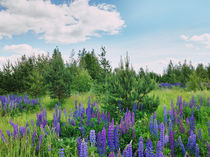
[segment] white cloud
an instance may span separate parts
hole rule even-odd
[[[37,48],[32,48],[30,45],[26,44],[20,44],[18,45],[10,45],[10,46],[8,45],[4,46],[3,50],[5,51],[12,52],[16,53],[20,55],[24,55],[24,54],[28,56],[34,55],[36,56],[45,54],[44,55],[48,54],[46,52]]]
[[[191,44],[186,44],[186,47],[192,47],[190,48],[195,47],[196,49],[200,49],[198,46],[199,43],[199,47],[200,46],[204,45],[206,49],[207,48],[210,48],[210,34],[206,33],[199,35],[194,35],[190,37],[185,35],[181,35],[181,38]],[[193,46],[196,45],[197,45],[197,46]]]
[[[9,61],[12,63],[14,63],[23,55],[30,56],[34,55],[33,56],[43,55],[47,55],[48,54],[44,51],[37,48],[34,48],[27,44],[21,44],[17,45],[8,45],[4,46],[3,50],[9,52],[16,53],[10,56],[0,56],[0,67]]]
[[[189,38],[185,35],[183,33],[180,37],[184,40],[187,41],[188,39]]]
[[[188,48],[193,48],[194,47],[193,44],[186,44],[184,45]]]
[[[50,2],[50,0],[16,0],[14,4],[14,0],[0,0],[0,5],[8,9],[0,11],[0,40],[4,37],[8,37],[10,38],[14,35],[18,35],[26,33],[29,31],[32,31],[40,35],[40,37],[48,42],[67,43],[72,43],[81,42],[86,40],[93,36],[100,36],[102,32],[110,34],[117,34],[124,25],[124,22],[121,18],[120,14],[116,10],[114,6],[106,4],[93,5],[89,5],[89,0],[76,0],[69,4],[71,5],[64,4],[60,5],[55,5]]]

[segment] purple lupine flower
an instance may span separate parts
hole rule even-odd
[[[3,133],[0,128],[0,132],[1,138],[6,144],[8,142]]]
[[[29,127],[29,124],[27,120],[26,127]]]
[[[159,141],[157,141],[157,145],[156,156],[159,157],[161,156],[161,142]]]
[[[81,137],[84,138],[85,138],[85,127],[84,126],[79,128],[81,133]]]
[[[196,146],[195,157],[199,157],[199,147],[197,143]]]
[[[59,137],[61,134],[60,123],[57,123],[56,132],[56,133]]]
[[[150,117],[149,129],[151,134],[153,134],[153,127],[154,129],[153,122],[153,116]]]
[[[102,156],[101,143],[101,135],[100,130],[97,135],[97,151],[100,157],[101,156]]]
[[[208,142],[207,144],[208,156],[209,157],[210,155],[210,144]]]
[[[6,130],[8,136],[10,139],[10,131],[8,130]]]
[[[34,146],[35,139],[37,135],[36,128],[33,133],[32,140],[32,146]]]
[[[167,120],[167,112],[165,104],[164,107],[164,121],[166,125],[168,121]]]
[[[156,138],[158,138],[158,128],[157,119],[155,119],[154,122],[154,133]]]
[[[115,153],[117,153],[119,149],[119,137],[117,125],[114,130],[114,141]]]
[[[181,148],[183,155],[184,157],[186,153],[186,151],[181,139],[181,137],[180,135],[178,139],[179,143],[179,144]]]
[[[154,155],[153,152],[153,147],[151,139],[148,138],[146,144],[146,153],[145,151],[146,157],[152,157]]]
[[[56,103],[55,108],[55,115],[57,119],[58,116],[58,107]]]
[[[19,127],[19,131],[22,137],[24,137],[26,130],[26,128],[24,127]]]
[[[110,152],[113,152],[114,150],[114,125],[110,124],[108,130],[108,143]]]
[[[173,131],[170,132],[169,140],[171,152],[171,156],[174,157],[175,156],[174,151],[174,138]]]
[[[94,148],[95,144],[95,130],[90,130],[90,140],[91,146],[93,146]]]
[[[192,140],[190,146],[190,148],[189,148],[192,153],[196,152],[195,151],[196,145],[196,134],[193,134],[192,136]]]
[[[204,105],[203,104],[203,97],[201,95],[200,100],[200,106]]]
[[[195,121],[193,113],[190,119],[190,129],[194,131],[195,129]]]
[[[104,127],[101,133],[101,142],[102,154],[106,156],[107,153],[106,146],[107,148],[106,143],[106,130]]]
[[[185,129],[183,125],[182,119],[179,120],[180,130],[183,135],[185,133]]]
[[[81,144],[80,151],[80,157],[87,157],[88,155],[88,151],[87,142],[86,142],[83,140]]]
[[[114,153],[112,151],[109,155],[109,157],[114,157]]]
[[[27,131],[27,135],[30,135],[30,128],[28,126]]]
[[[164,136],[165,138],[164,133],[164,124],[162,122],[160,125],[160,140],[161,146],[161,150],[163,150],[164,146],[164,142],[165,144],[164,140]]]
[[[180,117],[183,118],[183,106],[181,102],[179,105],[180,113]]]
[[[210,120],[208,123],[207,121],[207,126],[209,126],[208,131],[209,129],[209,137],[210,135]]]
[[[169,138],[167,134],[165,136],[165,141],[164,139],[165,143],[166,145],[169,141]]]
[[[139,139],[139,144],[138,155],[139,153],[138,157],[144,157],[143,150],[143,140],[142,135]]]
[[[132,144],[131,143],[127,146],[126,157],[132,157]]]
[[[40,135],[38,143],[36,150],[39,151],[41,146],[42,142],[43,135]]]
[[[32,118],[31,121],[31,125],[34,126],[34,122]]]
[[[62,148],[60,149],[59,150],[59,157],[64,157],[64,149]]]
[[[82,138],[78,137],[77,142],[77,153],[78,157],[80,156],[81,143],[81,139]]]
[[[172,121],[170,119],[169,124],[169,129],[168,127],[169,134],[172,130]]]
[[[121,106],[121,101],[119,99],[119,110],[122,111]]]

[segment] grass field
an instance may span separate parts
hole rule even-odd
[[[177,96],[182,96],[183,100],[187,101],[187,102],[191,99],[193,94],[196,97],[201,96],[204,98],[210,97],[210,91],[200,91],[192,92],[186,91],[182,89],[159,89],[151,92],[150,95],[154,95],[159,97],[160,101],[160,104],[157,110],[157,115],[162,115],[163,113],[163,106],[166,105],[167,110],[170,110],[171,100],[175,101],[173,102],[175,103],[177,99]],[[8,116],[0,117],[0,127],[4,133],[8,128],[12,128],[10,124],[9,125],[9,120],[11,120],[12,119],[14,123],[18,123],[19,126],[22,126],[26,124],[26,122],[31,120],[32,119],[36,119],[36,115],[38,111],[38,110],[34,112],[24,112],[13,117]],[[70,97],[65,99],[64,103],[62,105],[62,109],[66,108],[68,114],[70,112],[72,107],[74,109],[76,99],[79,103],[81,103],[86,107],[88,100],[89,96],[91,101],[92,102],[96,101],[96,97],[95,94],[91,93],[84,93],[82,94],[77,94],[73,95]],[[43,104],[43,108],[47,108],[47,119],[52,121],[53,117],[54,107],[55,107],[56,101],[52,100],[49,96],[46,96],[42,98]]]

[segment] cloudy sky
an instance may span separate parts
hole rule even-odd
[[[201,1],[195,0],[177,0],[175,1],[161,0],[84,0],[0,0],[0,65],[4,64],[8,59],[14,62],[18,57],[24,54],[29,55],[52,53],[53,49],[58,46],[66,60],[73,50],[77,51],[84,48],[89,50],[94,49],[98,52],[101,46],[105,46],[108,52],[107,56],[113,67],[117,67],[121,56],[125,56],[127,51],[129,55],[133,66],[137,71],[140,67],[146,67],[155,72],[161,73],[171,59],[176,63],[185,59],[191,60],[194,65],[201,62],[205,64],[210,63],[210,0],[205,0]]]

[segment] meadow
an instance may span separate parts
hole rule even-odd
[[[210,107],[207,101],[210,94],[209,90],[190,92],[180,88],[172,89],[157,89],[150,92],[149,95],[154,95],[159,97],[160,103],[155,113],[151,115],[144,113],[143,118],[138,117],[142,117],[140,107],[134,111],[127,110],[125,113],[121,112],[121,121],[115,120],[106,113],[102,112],[101,104],[97,105],[97,98],[95,94],[91,92],[80,94],[76,94],[66,98],[64,102],[55,108],[55,100],[50,98],[49,96],[45,96],[40,99],[40,104],[32,110],[28,110],[14,115],[6,114],[0,117],[1,141],[1,156],[17,156],[17,154],[24,156],[87,156],[102,156],[164,156],[184,156],[183,151],[192,156],[206,156],[210,151],[206,144],[210,141],[209,134],[209,127],[207,123],[210,121]],[[184,112],[181,119],[179,105],[192,100],[193,95],[197,103],[200,108],[198,113],[196,105],[194,111],[194,121],[191,121],[192,117],[191,113],[192,111],[183,106]],[[15,133],[15,124],[22,127]],[[181,103],[177,105],[178,101],[177,97],[182,97]],[[169,132],[170,128],[175,132],[172,136]],[[176,112],[176,115],[171,114],[173,107]],[[75,108],[75,101],[77,101],[77,108]],[[191,144],[193,140],[196,140],[195,144]],[[202,97],[202,106],[199,105]],[[170,105],[173,99],[174,106]],[[188,132],[195,127],[192,133]],[[55,124],[55,119],[60,125]],[[11,131],[9,136],[7,130]],[[124,131],[123,124],[126,124]],[[186,117],[190,119],[188,123]],[[189,139],[192,137],[197,137],[194,139]],[[33,119],[33,125],[30,119]],[[105,138],[105,143],[103,142],[103,138]],[[168,121],[170,119],[173,124]],[[105,133],[105,137],[101,134]],[[99,123],[99,116],[101,120]],[[161,133],[161,126],[163,130]],[[182,132],[183,127],[185,131]],[[183,139],[179,138],[180,135]],[[182,122],[180,124],[180,118]],[[84,105],[79,105],[79,103]]]

